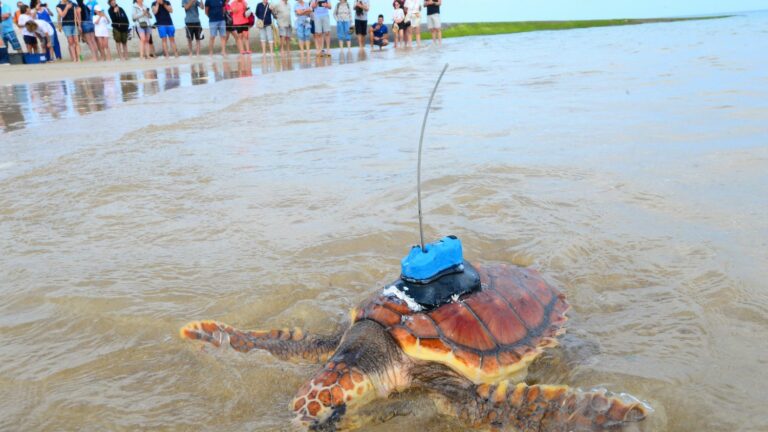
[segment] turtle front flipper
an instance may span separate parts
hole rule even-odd
[[[355,415],[361,406],[379,397],[385,397],[393,391],[408,387],[408,378],[403,367],[404,361],[401,351],[383,327],[373,321],[365,320],[355,323],[345,334],[338,348],[323,369],[316,374],[298,392],[292,403],[291,407],[296,415],[295,424],[300,427],[316,431],[334,431],[339,427],[350,428],[359,427],[364,419]]]
[[[474,396],[475,404],[468,404],[457,401],[453,404],[458,415],[463,420],[475,426],[484,425],[499,428],[513,427],[521,432],[536,431],[619,431],[631,428],[635,430],[639,423],[646,419],[652,410],[648,405],[629,395],[612,393],[603,389],[587,391],[559,385],[543,385],[509,384],[505,381],[497,385],[482,385],[474,386]]]
[[[266,350],[276,357],[286,360],[295,360],[324,361],[328,359],[338,345],[341,338],[342,332],[327,336],[309,334],[298,328],[287,329],[241,331],[223,323],[208,320],[191,322],[180,329],[180,335],[183,339],[196,340],[207,342],[217,347],[228,345],[234,349],[244,353],[256,349]]]

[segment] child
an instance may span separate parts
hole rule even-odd
[[[104,12],[101,6],[97,5],[93,8],[95,13],[93,19],[95,30],[95,35],[97,43],[97,47],[102,60],[107,60],[111,61],[111,54],[108,41],[109,41],[110,31],[109,27],[111,23],[109,19]]]

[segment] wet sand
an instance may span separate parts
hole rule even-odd
[[[109,79],[90,81],[93,103],[74,106],[86,90],[69,80],[62,88],[74,115],[53,120],[35,110],[34,92],[2,94],[16,105],[27,125],[0,135],[0,349],[0,430],[287,430],[289,400],[317,366],[280,361],[265,354],[207,350],[178,339],[178,328],[192,319],[216,319],[242,328],[301,327],[327,333],[345,322],[348,309],[397,276],[400,259],[418,239],[414,174],[419,126],[431,87],[444,62],[452,64],[435,99],[425,142],[424,181],[425,236],[459,235],[469,260],[533,266],[566,293],[572,306],[564,345],[537,361],[529,381],[625,391],[649,402],[657,411],[650,426],[659,431],[766,431],[768,345],[768,193],[768,97],[765,36],[767,16],[760,14],[719,20],[447,40],[444,48],[358,61],[338,67],[301,68],[197,85],[167,87],[165,77],[146,83],[134,98],[110,106]],[[464,429],[457,420],[439,416],[425,397],[408,394],[416,413],[365,430],[420,432]]]

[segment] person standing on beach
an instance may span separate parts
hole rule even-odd
[[[172,48],[175,56],[179,56],[177,47],[175,41],[175,28],[172,21],[171,14],[174,10],[168,0],[156,0],[151,6],[156,22],[158,32],[161,40],[164,56],[168,58],[169,52],[168,44]]]
[[[182,7],[185,11],[185,31],[188,44],[189,55],[191,56],[194,52],[196,56],[200,56],[200,46],[202,38],[202,27],[199,16],[199,9],[202,9],[202,3],[198,0],[181,0]],[[195,49],[193,52],[193,45],[195,45]]]
[[[0,1],[0,16],[3,20],[0,24],[0,31],[2,34],[2,39],[5,44],[11,46],[15,51],[20,52],[21,50],[21,45],[17,38],[13,24],[11,7],[5,2]]]
[[[35,34],[27,29],[26,23],[34,19],[33,14],[33,10],[26,5],[22,4],[19,10],[20,13],[17,22],[22,31],[22,36],[28,53],[38,53],[38,41]]]
[[[396,0],[393,3],[394,12],[393,13],[393,32],[394,46],[396,49],[401,41],[404,46],[404,41],[403,37],[404,31],[404,12],[401,6],[400,1]]]
[[[300,59],[306,54],[308,61],[311,48],[310,44],[311,34],[310,16],[312,11],[308,4],[305,3],[305,0],[297,0],[294,6],[294,12],[296,16],[296,29],[298,42],[300,53]]]
[[[351,36],[349,30],[350,30],[351,16],[351,9],[346,0],[339,0],[334,11],[334,17],[336,21],[337,36],[339,43],[339,48],[344,49],[344,42],[347,42],[347,49],[351,50]]]
[[[428,28],[431,32],[433,44],[441,45],[442,40],[442,36],[440,16],[440,7],[443,0],[425,0],[425,5],[427,10]]]
[[[271,56],[274,51],[274,33],[272,27],[273,16],[272,13],[272,7],[267,0],[263,0],[256,6],[256,12],[257,28],[258,26],[262,50],[262,56],[268,55]],[[269,51],[266,50],[267,42],[269,45]]]
[[[225,0],[206,0],[205,5],[205,13],[209,20],[209,30],[211,38],[209,46],[209,55],[213,56],[214,45],[217,35],[221,40],[221,55],[226,56],[226,42],[225,38],[226,34],[226,25],[224,17],[224,12]]]
[[[365,46],[365,38],[368,33],[367,17],[370,6],[369,0],[355,0],[354,11],[355,9],[355,32],[360,50],[363,50]]]
[[[82,0],[78,0],[78,2],[80,13],[80,32],[82,38],[88,46],[91,52],[93,61],[99,61],[99,52],[95,36],[95,28],[93,20],[93,11],[90,6],[90,2],[88,5]]]
[[[126,13],[119,5],[118,7],[116,0],[109,0],[109,7],[108,11],[109,17],[112,23],[113,31],[113,37],[115,41],[119,58],[125,61],[128,57],[127,46],[128,35],[130,30],[130,24]]]
[[[52,18],[53,14],[49,8],[47,2],[44,0],[37,4],[37,18],[46,22],[53,29],[53,33],[51,37],[52,47],[53,45],[53,51],[55,55],[55,59],[59,60],[62,58],[61,53],[60,46]],[[54,56],[51,56],[51,59],[54,59]]]
[[[409,26],[406,30],[407,45],[409,48],[412,44],[414,32],[417,40],[417,47],[421,46],[420,24],[421,18],[421,7],[420,0],[405,0],[404,7],[406,16],[405,21],[409,22]]]
[[[232,16],[233,24],[235,31],[235,36],[237,48],[241,55],[250,54],[249,35],[249,27],[248,18],[246,15],[246,11],[248,7],[246,0],[234,0],[229,3],[230,12]]]
[[[94,9],[95,14],[93,19],[95,27],[95,35],[100,55],[102,61],[111,61],[111,54],[108,42],[109,40],[109,29],[110,21],[100,6],[96,5]]]
[[[138,33],[140,40],[140,59],[149,59],[150,49],[149,38],[152,30],[151,25],[151,17],[149,9],[144,6],[143,0],[133,0],[133,12],[132,14],[133,20],[136,25],[136,32]]]
[[[313,0],[311,5],[314,12],[315,34],[315,38],[316,54],[318,57],[328,55],[325,50],[326,45],[330,51],[330,12],[331,7],[330,0]]]
[[[67,40],[70,57],[73,62],[78,62],[80,54],[79,48],[79,44],[77,40],[77,29],[79,26],[79,21],[80,15],[79,6],[71,0],[60,0],[60,3],[56,6],[58,17],[58,25],[65,35]]]
[[[288,0],[280,0],[272,6],[273,17],[277,19],[278,28],[279,44],[280,54],[286,53],[290,53],[290,43],[292,31],[291,18],[291,8],[288,3]]]

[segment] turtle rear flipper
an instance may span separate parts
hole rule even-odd
[[[299,328],[289,329],[257,330],[243,331],[213,320],[191,322],[180,329],[180,336],[184,339],[205,341],[217,347],[228,345],[238,351],[245,353],[255,349],[266,350],[276,357],[286,360],[294,360],[325,361],[333,353],[341,338],[341,332],[328,336],[309,334]]]
[[[460,419],[474,426],[487,426],[504,430],[511,427],[522,432],[537,431],[573,431],[588,432],[637,430],[652,411],[648,405],[629,395],[612,393],[602,389],[586,391],[561,385],[529,385],[522,383],[515,385],[504,381],[497,385],[484,385],[472,386],[471,397],[475,403],[467,403],[467,398],[458,399],[456,393],[452,394],[450,405]]]

